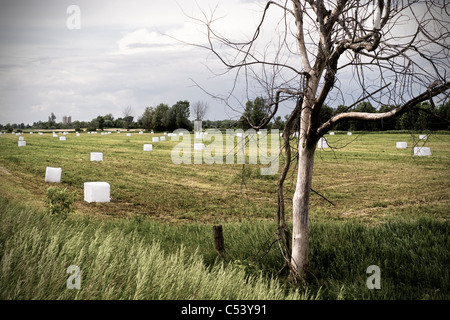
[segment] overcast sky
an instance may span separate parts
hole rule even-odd
[[[73,120],[88,121],[97,116],[112,113],[115,118],[122,117],[122,111],[128,106],[133,107],[135,119],[139,117],[147,106],[155,106],[162,102],[172,105],[179,100],[187,100],[193,103],[200,100],[208,102],[210,110],[206,118],[219,120],[236,116],[225,106],[214,100],[193,84],[192,79],[212,92],[225,91],[230,79],[213,77],[208,67],[224,68],[205,50],[183,45],[163,34],[168,34],[185,41],[204,44],[206,38],[201,32],[200,26],[192,22],[186,15],[200,16],[199,7],[206,11],[218,1],[195,0],[142,0],[112,1],[98,0],[92,1],[78,0],[0,1],[0,123],[32,123],[39,120],[46,121],[53,111],[59,123],[64,115],[71,115]],[[218,14],[230,16],[240,21],[240,25],[229,25],[229,34],[244,33],[247,26],[251,31],[252,15],[259,11],[261,1],[228,0],[220,1]],[[75,3],[79,9],[79,15],[69,7]]]
[[[266,0],[49,0],[0,0],[0,124],[15,123],[31,124],[38,121],[46,121],[52,112],[57,116],[56,122],[61,122],[64,115],[72,116],[72,120],[88,121],[100,115],[113,114],[114,118],[122,117],[124,109],[131,106],[136,120],[147,107],[165,103],[171,106],[180,100],[204,101],[210,105],[206,118],[211,120],[236,119],[239,115],[227,106],[212,98],[196,85],[193,81],[212,94],[226,95],[233,87],[233,74],[217,77],[211,71],[218,73],[225,70],[224,65],[207,50],[184,45],[172,37],[191,43],[204,44],[207,40],[204,28],[188,17],[202,18],[202,12],[208,13],[215,9],[215,17],[224,17],[215,22],[214,28],[232,40],[247,40],[252,36],[259,21]],[[354,73],[339,73],[339,85],[346,90],[343,103],[348,105],[356,101],[361,92],[352,88],[355,82]],[[275,14],[266,18],[260,37],[267,37],[261,42],[276,46],[278,41],[271,41],[280,18]],[[233,92],[241,95],[241,106],[261,93],[248,91],[239,83]],[[413,23],[400,23],[396,19],[395,32],[400,35],[411,33],[416,29]],[[419,5],[411,10],[419,13],[422,9]],[[279,115],[284,116],[289,109],[282,109]],[[410,41],[405,36],[402,41]],[[364,77],[371,75],[366,72]]]

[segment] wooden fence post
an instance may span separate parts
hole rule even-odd
[[[224,247],[224,240],[223,236],[222,225],[215,225],[213,226],[214,236],[214,242],[215,248],[218,252],[222,258],[225,250]]]

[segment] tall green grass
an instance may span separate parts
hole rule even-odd
[[[74,216],[64,220],[30,208],[0,200],[0,299],[260,299],[450,299],[450,289],[448,237],[450,233],[450,223],[428,218],[397,220],[371,226],[353,221],[336,221],[316,222],[311,224],[310,266],[307,286],[290,284],[283,273],[277,275],[282,266],[282,258],[276,244],[269,249],[274,237],[275,224],[259,221],[223,224],[226,251],[224,259],[219,259],[213,247],[212,226],[195,224],[169,225],[142,217],[110,221]],[[366,270],[369,265],[378,265],[381,270],[381,290],[369,290],[366,285],[367,277]],[[70,265],[77,265],[81,270],[81,290],[68,290],[65,284],[69,276],[66,271]]]
[[[86,220],[80,221],[63,220],[57,217],[52,217],[20,206],[8,204],[2,200],[0,204],[1,223],[0,242],[0,299],[162,299],[166,300],[191,299],[297,299],[308,298],[308,294],[302,293],[296,290],[288,290],[275,279],[246,275],[244,270],[222,263],[206,266],[197,250],[184,247],[182,243],[170,253],[164,252],[157,240],[148,244],[144,236],[135,229],[125,232],[119,227]],[[81,270],[81,289],[68,290],[66,282],[69,277],[65,270],[71,265],[77,265]]]

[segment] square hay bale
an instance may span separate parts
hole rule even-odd
[[[429,147],[414,147],[414,156],[431,156],[431,151]]]
[[[347,132],[347,136],[352,136],[352,132]]]
[[[127,137],[131,137],[131,133],[127,133],[126,135]]]
[[[18,141],[18,146],[21,147],[26,146],[26,141]]]
[[[407,148],[407,142],[396,142],[396,148],[402,148],[400,149]]]
[[[91,203],[92,202],[110,202],[110,187],[109,183],[105,182],[85,182],[84,185],[84,201]]]
[[[91,152],[90,155],[90,161],[103,161],[103,153],[99,152]]]
[[[19,141],[24,141],[24,137],[20,136],[19,137]]]
[[[419,135],[419,140],[426,140],[427,139],[427,135]]]
[[[203,143],[194,143],[194,150],[205,150],[206,147],[205,146]]]
[[[152,142],[159,142],[159,137],[153,137],[152,140]]]
[[[152,151],[152,144],[144,144],[143,147],[143,151]]]
[[[162,136],[158,139],[160,139],[160,141],[166,141],[166,137],[164,136]]]
[[[66,139],[66,137],[64,136],[62,136],[60,137],[59,138],[60,141],[65,141]]]
[[[335,132],[329,132],[329,135],[335,135]]]
[[[319,139],[318,144],[318,148],[322,149],[326,148],[329,148],[329,146],[327,142],[326,138],[323,137]]]
[[[61,168],[47,167],[46,166],[45,182],[58,183],[62,182],[61,181],[61,176],[62,170]]]

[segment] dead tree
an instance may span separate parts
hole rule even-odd
[[[195,121],[200,121],[204,120],[209,108],[207,103],[202,101],[197,101],[199,102],[195,102],[192,106],[192,113],[195,118]]]
[[[343,0],[306,0],[268,1],[261,11],[260,19],[249,39],[240,42],[232,40],[216,31],[214,14],[209,15],[203,12],[203,18],[192,18],[204,25],[207,39],[207,43],[195,45],[213,53],[226,67],[226,72],[234,72],[235,83],[225,97],[220,97],[232,110],[238,110],[238,79],[243,78],[247,90],[264,92],[269,105],[266,117],[260,124],[249,123],[255,129],[261,128],[271,120],[279,109],[280,104],[291,104],[291,112],[283,133],[286,160],[278,184],[278,227],[286,260],[293,276],[303,278],[308,266],[309,236],[309,203],[316,145],[319,139],[341,121],[355,120],[366,121],[387,119],[412,110],[421,102],[438,98],[446,102],[450,85],[448,79],[449,65],[449,15],[444,1],[384,0],[351,1]],[[296,147],[297,176],[293,202],[293,227],[291,237],[284,221],[283,182],[291,165],[291,147]],[[351,111],[357,101],[370,100],[377,104],[394,105],[399,107],[384,113],[365,113]],[[333,102],[351,106],[344,112],[336,115],[321,124],[319,114],[325,102]],[[298,132],[298,145],[291,146],[290,139],[294,132]],[[278,18],[276,25],[269,23],[269,16]],[[289,236],[292,242],[290,247],[288,241]]]

